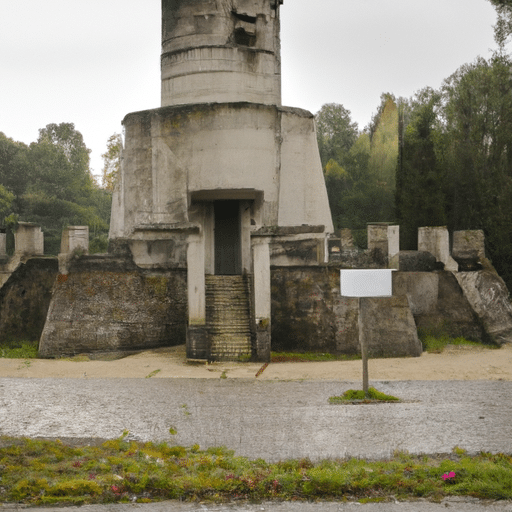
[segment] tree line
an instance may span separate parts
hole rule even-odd
[[[45,254],[57,255],[60,250],[62,228],[72,225],[88,225],[90,233],[90,252],[105,252],[107,248],[111,203],[111,191],[96,184],[90,171],[89,160],[90,150],[86,147],[81,134],[72,123],[48,124],[40,130],[37,141],[28,145],[11,139],[0,131],[0,219],[8,232],[8,254],[13,251],[13,233],[19,221],[35,222],[41,226],[44,234]]]
[[[463,65],[436,90],[428,87],[418,92],[411,98],[396,98],[390,93],[382,94],[380,106],[369,125],[360,132],[350,118],[350,112],[338,104],[325,104],[316,115],[318,141],[333,220],[336,228],[348,227],[356,230],[356,241],[364,247],[363,233],[367,222],[389,221],[400,224],[401,249],[417,250],[417,227],[447,225],[449,230],[482,229],[485,233],[487,255],[510,289],[512,281],[512,60],[504,49],[512,33],[512,1],[490,0],[498,10],[498,21],[495,27],[495,39],[499,47],[489,59],[479,57],[472,63]]]

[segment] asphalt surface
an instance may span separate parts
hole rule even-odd
[[[483,451],[512,453],[512,381],[441,381],[371,382],[381,391],[400,397],[404,402],[396,404],[330,405],[327,398],[341,394],[355,384],[346,382],[318,381],[292,382],[218,379],[37,379],[3,378],[0,382],[0,435],[39,437],[88,442],[118,437],[125,429],[130,431],[129,438],[137,440],[171,441],[176,444],[187,446],[198,443],[202,449],[212,446],[225,446],[249,458],[263,458],[269,461],[307,457],[311,459],[358,457],[373,459],[389,457],[396,450],[419,454],[449,453],[456,445],[472,453]],[[431,512],[448,508],[455,511],[492,510],[512,512],[512,503],[487,503],[467,501],[440,504],[422,503],[368,505],[329,503],[310,508],[308,504],[269,504],[258,507],[185,504],[169,502],[163,504],[95,506],[80,507],[83,512],[140,510],[144,512],[175,510],[181,512],[238,510],[284,512],[387,511],[406,511]],[[170,435],[169,428],[178,432]]]

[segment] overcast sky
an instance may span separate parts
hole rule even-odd
[[[121,131],[121,121],[128,112],[160,107],[160,0],[0,0],[0,130],[10,137],[28,144],[37,139],[39,129],[50,123],[72,122],[83,135],[87,147],[91,149],[91,166],[95,174],[101,174],[103,152],[110,134]],[[367,125],[379,105],[381,92],[407,97],[425,86],[437,87],[462,64],[473,61],[478,55],[488,58],[495,47],[492,27],[496,18],[495,11],[487,0],[286,0],[281,8],[282,28],[282,64],[283,104],[307,109],[315,113],[325,103],[342,103],[362,130]]]

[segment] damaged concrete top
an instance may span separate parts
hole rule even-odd
[[[281,104],[280,58],[280,37],[279,6],[282,2],[271,0],[218,0],[214,2],[207,0],[162,0],[161,106],[206,102],[246,101],[270,104]]]

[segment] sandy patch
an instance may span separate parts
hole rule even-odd
[[[356,381],[361,379],[362,371],[361,361],[311,362],[303,363],[271,363],[256,377],[257,372],[262,368],[262,363],[232,363],[190,364],[185,361],[185,346],[180,346],[148,351],[121,359],[111,361],[69,360],[46,360],[0,359],[0,377],[41,378],[221,378],[222,374],[229,378],[238,378],[266,380],[331,380]],[[423,353],[421,357],[413,358],[371,359],[369,363],[369,378],[373,380],[512,380],[512,345],[506,345],[499,349],[490,349],[479,347],[449,347],[441,354],[433,354]]]

